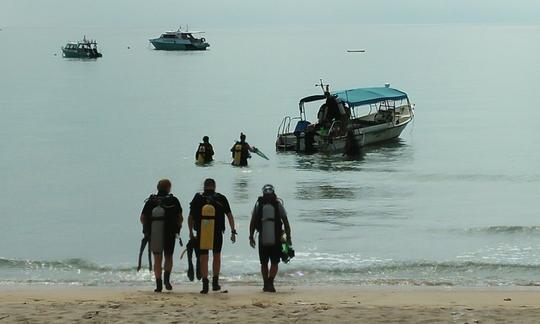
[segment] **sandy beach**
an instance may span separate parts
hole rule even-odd
[[[174,292],[155,294],[149,288],[93,288],[89,287],[43,288],[2,288],[0,298],[0,322],[47,323],[58,322],[108,323],[112,322],[129,323],[161,322],[166,323],[256,323],[269,322],[292,323],[503,323],[537,323],[540,316],[540,289],[466,288],[426,288],[304,287],[281,287],[277,294],[260,293],[259,288],[234,286],[226,288],[229,292],[215,293],[203,296],[198,293],[198,286],[188,285],[183,287],[177,286]]]

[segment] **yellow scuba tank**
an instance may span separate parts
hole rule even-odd
[[[209,250],[213,249],[214,241],[214,236],[215,218],[216,214],[215,207],[210,204],[206,204],[202,207],[201,214],[200,237],[200,249],[205,250]]]
[[[206,152],[204,145],[200,145],[198,151],[197,157],[197,161],[195,161],[199,164],[204,164],[205,162],[205,150]]]
[[[242,148],[242,144],[238,143],[234,146],[233,165],[238,166],[240,166],[241,162]]]

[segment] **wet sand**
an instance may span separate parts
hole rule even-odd
[[[279,291],[275,294],[262,293],[258,287],[246,287],[238,286],[224,287],[228,293],[211,293],[205,296],[198,294],[199,286],[191,284],[183,286],[178,285],[173,292],[153,293],[150,287],[124,288],[66,287],[6,287],[0,288],[0,323],[22,322],[27,323],[77,322],[88,323],[108,323],[112,322],[133,323],[161,322],[166,323],[260,323],[264,322],[295,323],[445,323],[537,323],[540,318],[540,289],[533,287],[524,289],[512,288],[459,288],[429,287],[425,288],[357,287],[278,287]]]

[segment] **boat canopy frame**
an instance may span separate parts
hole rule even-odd
[[[375,104],[382,102],[402,100],[406,99],[410,105],[408,96],[405,92],[389,87],[372,87],[368,88],[360,88],[334,92],[331,93],[332,96],[338,98],[352,109],[356,107]],[[322,95],[314,95],[302,98],[299,103],[300,117],[304,120],[306,120],[305,104],[306,103],[327,99],[323,93]]]

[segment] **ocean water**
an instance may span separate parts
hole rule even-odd
[[[539,113],[536,94],[540,93],[538,54],[540,26],[490,25],[331,25],[327,24],[246,28],[204,28],[211,47],[207,52],[163,52],[153,50],[147,40],[160,34],[167,26],[138,28],[122,27],[53,28],[3,27],[0,33],[0,202],[2,207],[0,245],[0,285],[34,284],[115,285],[138,285],[150,283],[152,276],[148,271],[135,272],[137,254],[142,233],[138,218],[145,198],[152,193],[159,178],[168,177],[187,214],[189,202],[206,177],[216,178],[219,191],[229,198],[240,231],[237,244],[225,243],[223,254],[223,278],[227,282],[249,284],[259,281],[257,252],[248,246],[248,217],[263,184],[273,183],[289,214],[296,256],[289,264],[281,266],[280,281],[292,284],[508,286],[540,285],[540,229],[538,201],[540,194]],[[274,152],[277,127],[285,115],[297,115],[299,98],[320,92],[314,85],[322,78],[335,90],[389,84],[408,93],[416,108],[416,118],[397,141],[368,148],[358,161],[348,161],[340,156],[300,155]],[[69,40],[76,40],[85,35],[97,39],[104,58],[88,61],[61,58],[60,46]],[[268,161],[253,156],[249,168],[231,168],[229,149],[242,130],[250,142],[271,157]],[[216,162],[207,168],[194,166],[194,150],[203,135],[209,135],[216,151]],[[186,282],[186,264],[177,246],[173,280]],[[346,53],[346,49],[367,49],[366,54]],[[181,237],[187,241],[186,223]]]

